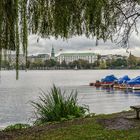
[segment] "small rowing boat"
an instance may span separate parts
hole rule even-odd
[[[102,83],[98,80],[94,83],[92,81],[89,85],[91,86],[100,87]]]

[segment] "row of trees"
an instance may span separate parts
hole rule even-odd
[[[27,61],[27,68],[30,69],[76,69],[74,68],[79,69],[116,69],[131,68],[135,69],[136,68],[140,68],[140,60],[139,60],[134,56],[130,54],[131,55],[127,58],[125,57],[116,59],[112,59],[102,60],[101,57],[97,57],[99,58],[93,63],[89,63],[88,61],[80,59],[69,63],[67,63],[64,61],[61,63],[53,59],[48,60],[44,61],[44,62],[39,59],[33,62]],[[15,64],[12,64],[12,66],[9,62],[5,61],[2,61],[2,68],[9,69],[13,69],[15,66]],[[19,64],[19,69],[25,69],[25,64],[21,64],[20,66]]]

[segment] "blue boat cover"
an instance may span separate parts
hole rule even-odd
[[[113,82],[117,80],[119,80],[113,75],[109,75],[104,78],[100,80],[102,81],[100,82]]]
[[[140,76],[135,77],[137,78],[132,79],[129,81],[127,81],[127,84],[130,85],[135,85],[140,84]]]
[[[131,79],[127,76],[129,75],[126,75],[122,77],[117,80],[118,83],[120,84],[125,83]]]

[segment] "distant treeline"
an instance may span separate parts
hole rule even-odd
[[[98,59],[93,63],[89,63],[88,61],[80,59],[69,63],[67,63],[64,61],[61,63],[53,59],[47,60],[45,61],[37,60],[33,62],[27,61],[27,64],[19,64],[19,69],[23,69],[28,68],[26,69],[36,70],[41,69],[39,70],[52,69],[139,69],[140,67],[140,60],[138,59],[134,56],[130,54],[130,56],[128,58],[124,57],[125,58],[112,59],[102,60],[99,56]],[[11,64],[7,61],[2,61],[2,68],[5,69],[13,69],[15,68],[15,64]]]

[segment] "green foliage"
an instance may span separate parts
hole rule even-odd
[[[99,68],[102,69],[106,69],[107,65],[106,67],[106,61],[102,60],[100,62]]]
[[[137,64],[137,60],[135,56],[130,53],[129,57],[128,58],[128,64],[129,68],[134,68]]]
[[[27,47],[28,43],[27,39],[28,35],[27,24],[27,0],[0,0],[0,54],[2,54],[2,50],[6,50],[15,51],[16,53],[16,68],[17,72],[16,77],[18,79],[19,60],[19,56],[20,44],[22,44],[23,50],[23,52],[27,59]],[[6,53],[6,51],[3,52]]]
[[[50,60],[46,60],[45,62],[45,66],[48,67],[54,67],[60,64],[58,63],[60,62],[55,61],[57,60],[51,59]]]
[[[23,129],[28,128],[31,126],[29,124],[25,124],[17,123],[19,124],[10,125],[5,128],[4,131],[11,131],[19,129]]]
[[[61,66],[67,68],[67,64],[65,60],[63,60],[61,64]]]
[[[3,68],[7,68],[7,70],[10,66],[10,63],[7,61],[5,60],[1,62],[1,67]]]
[[[110,68],[127,68],[127,61],[129,61],[125,58],[119,58],[117,59],[111,59],[106,61],[107,67]]]
[[[30,67],[36,67],[34,68],[40,67],[44,67],[44,62],[40,59],[35,60],[33,63],[30,63]]]
[[[118,10],[114,11],[115,6],[115,2],[107,0],[106,1],[102,0],[98,1],[98,0],[59,0],[39,0],[37,1],[31,0],[29,1],[30,21],[31,32],[36,34],[38,33],[43,37],[48,37],[52,35],[56,37],[56,38],[60,36],[64,38],[68,38],[74,35],[81,35],[84,33],[88,38],[91,34],[94,38],[95,35],[99,40],[101,38],[105,40],[109,38],[110,39],[112,35],[113,32],[115,32],[114,28],[116,28],[116,17],[118,16],[116,13],[115,18],[112,14]],[[113,22],[108,22],[111,20]]]
[[[73,69],[76,67],[79,69],[90,69],[91,64],[86,60],[78,59],[80,60],[76,60],[72,62],[68,63],[68,65],[67,66]]]
[[[88,108],[84,107],[78,106],[77,101],[77,92],[73,92],[73,91],[69,94],[66,95],[66,91],[62,92],[60,88],[58,88],[54,85],[50,92],[47,94],[42,91],[44,93],[39,96],[39,102],[35,102],[33,101],[31,102],[35,109],[36,109],[37,121],[38,122],[43,123],[57,121],[61,121],[75,118],[79,117],[84,116],[86,111],[88,111]]]

